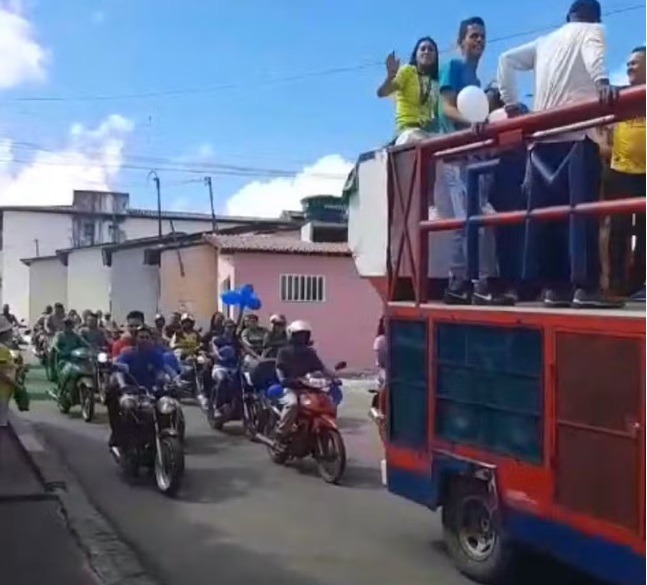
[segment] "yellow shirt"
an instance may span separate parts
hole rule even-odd
[[[437,81],[423,75],[419,75],[416,67],[412,65],[404,65],[399,70],[393,82],[395,93],[397,130],[401,131],[408,128],[420,128],[425,129],[434,119],[439,94]]]
[[[10,350],[5,346],[0,344],[0,370],[9,377],[14,378],[15,374],[14,362]],[[9,397],[13,394],[13,387],[6,383],[0,380],[0,396]]]
[[[611,168],[617,171],[629,174],[646,174],[645,118],[638,118],[631,120],[624,121],[615,125],[613,133],[613,143],[611,163]]]

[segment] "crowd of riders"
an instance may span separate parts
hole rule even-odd
[[[299,379],[311,372],[320,372],[333,379],[335,373],[324,366],[313,347],[311,326],[299,319],[288,325],[285,315],[273,314],[265,326],[255,313],[244,313],[237,322],[218,311],[213,314],[206,329],[197,326],[195,318],[189,313],[174,312],[169,315],[157,314],[149,326],[142,311],[135,310],[127,314],[125,325],[119,326],[108,312],[85,310],[81,312],[66,310],[62,302],[46,308],[33,326],[32,344],[48,370],[50,379],[58,386],[59,397],[62,390],[59,375],[75,351],[81,348],[104,353],[111,362],[125,365],[129,378],[141,386],[152,387],[162,379],[180,380],[185,370],[184,363],[199,355],[207,362],[204,383],[199,385],[195,396],[202,407],[207,409],[213,385],[219,383],[218,364],[232,359],[249,371],[261,361],[274,360],[277,380],[284,386],[283,412],[277,428],[277,437],[285,436],[296,415]],[[110,443],[114,445],[119,442],[118,415],[118,392],[129,383],[122,371],[112,376],[105,400],[112,431]]]

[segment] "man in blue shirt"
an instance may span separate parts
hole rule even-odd
[[[134,383],[150,391],[161,382],[165,373],[174,378],[177,374],[164,358],[164,352],[154,344],[151,330],[143,324],[137,330],[135,336],[135,345],[131,348],[126,348],[117,358],[116,363],[125,365],[128,369],[128,376],[123,372],[116,372],[116,384],[112,385],[106,397],[106,402],[111,430],[110,446],[117,446],[119,438],[118,426],[119,416],[119,397],[122,389]]]
[[[485,48],[486,34],[484,20],[479,17],[472,17],[461,22],[458,35],[458,43],[462,57],[451,59],[440,69],[439,86],[441,98],[440,130],[445,134],[469,128],[471,124],[463,118],[457,107],[457,95],[466,87],[472,85],[481,87],[477,69]],[[512,304],[513,300],[505,295],[494,295],[491,291],[488,279],[496,276],[496,264],[494,256],[494,241],[492,230],[482,227],[479,231],[479,279],[471,289],[467,273],[465,229],[455,231],[452,236],[450,275],[449,285],[445,293],[445,303],[450,304]],[[438,172],[442,174],[442,188],[437,190],[435,203],[438,214],[443,217],[465,218],[467,207],[467,163],[463,161],[457,162],[438,164]],[[481,201],[481,209],[485,202]]]

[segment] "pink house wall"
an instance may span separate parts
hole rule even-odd
[[[374,356],[372,348],[378,321],[383,309],[379,295],[369,282],[359,277],[351,257],[318,256],[314,255],[251,253],[235,253],[233,260],[235,271],[235,284],[237,288],[246,283],[252,284],[264,304],[258,315],[265,321],[273,313],[284,313],[288,320],[305,319],[312,325],[315,345],[322,359],[330,366],[341,360],[347,361],[349,369],[356,370],[374,368]],[[325,301],[321,303],[297,302],[285,302],[281,301],[280,274],[298,274],[325,277]]]

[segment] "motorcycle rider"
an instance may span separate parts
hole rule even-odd
[[[116,360],[117,363],[127,367],[128,374],[122,371],[116,371],[114,381],[106,395],[106,404],[111,431],[109,446],[118,446],[120,441],[119,430],[119,398],[123,390],[129,386],[128,380],[150,391],[163,382],[166,375],[174,378],[177,374],[167,365],[161,350],[153,344],[152,331],[146,326],[142,324],[134,331],[133,340],[134,344],[130,350],[121,353]]]
[[[16,317],[12,314],[10,310],[10,306],[8,304],[4,304],[3,307],[2,312],[2,316],[4,316],[9,322],[12,326],[13,327],[18,326],[18,321]]]
[[[89,311],[84,311],[85,319],[85,325],[80,329],[79,334],[89,346],[97,352],[108,348],[110,344],[106,332],[99,327],[99,323],[97,315]]]
[[[155,315],[154,322],[154,326],[153,333],[155,338],[158,343],[165,343],[168,347],[168,340],[165,334],[166,320],[163,314],[159,313]]]
[[[144,316],[143,312],[136,310],[129,312],[126,318],[127,324],[127,330],[112,346],[112,357],[117,359],[124,349],[134,346],[135,342],[135,339],[138,329],[144,325]]]
[[[45,324],[45,328],[49,336],[53,336],[64,329],[64,325],[63,322],[66,317],[65,309],[63,304],[59,302],[54,304],[54,309],[47,319]]]
[[[67,361],[69,361],[71,354],[74,350],[84,347],[88,347],[88,345],[80,335],[75,330],[75,326],[73,318],[69,316],[65,316],[63,320],[63,330],[57,333],[52,342],[52,349],[50,357],[54,382],[58,383],[59,377],[59,373]],[[60,387],[58,391],[60,394]]]
[[[276,369],[278,378],[284,389],[284,393],[281,399],[283,407],[280,420],[277,425],[277,438],[279,442],[284,441],[295,422],[298,414],[298,391],[304,387],[301,379],[308,374],[319,372],[333,380],[336,374],[325,367],[312,346],[311,337],[311,327],[306,321],[298,320],[291,323],[287,328],[288,343],[280,349],[277,356]]]
[[[220,406],[228,401],[230,397],[223,397],[222,393],[222,384],[226,380],[228,372],[228,368],[232,365],[237,363],[240,353],[240,343],[236,332],[237,326],[235,321],[231,319],[226,319],[223,323],[223,329],[221,334],[214,336],[211,340],[211,349],[214,360],[214,365],[212,371],[212,379],[214,383],[213,390],[216,397],[216,414],[218,415]]]
[[[246,316],[245,321],[246,325],[241,334],[241,343],[245,356],[244,361],[247,367],[250,367],[252,363],[260,359],[263,351],[263,343],[267,330],[259,324],[259,320],[256,314],[251,313]]]
[[[53,313],[53,308],[51,305],[47,305],[42,313],[35,322],[33,329],[33,337],[34,341],[33,344],[37,351],[43,351],[45,339],[47,337],[46,324],[48,317]]]
[[[278,314],[273,314],[270,318],[270,330],[266,332],[263,341],[263,346],[262,357],[268,359],[275,359],[280,348],[287,344],[286,319],[284,315]]]
[[[182,355],[193,355],[197,352],[201,345],[201,338],[199,332],[195,330],[195,319],[189,313],[185,313],[181,316],[180,323],[181,327],[173,336],[170,343],[171,349],[180,351]]]
[[[171,314],[169,323],[166,325],[165,332],[167,338],[171,340],[175,333],[181,329],[181,314],[176,311]]]

